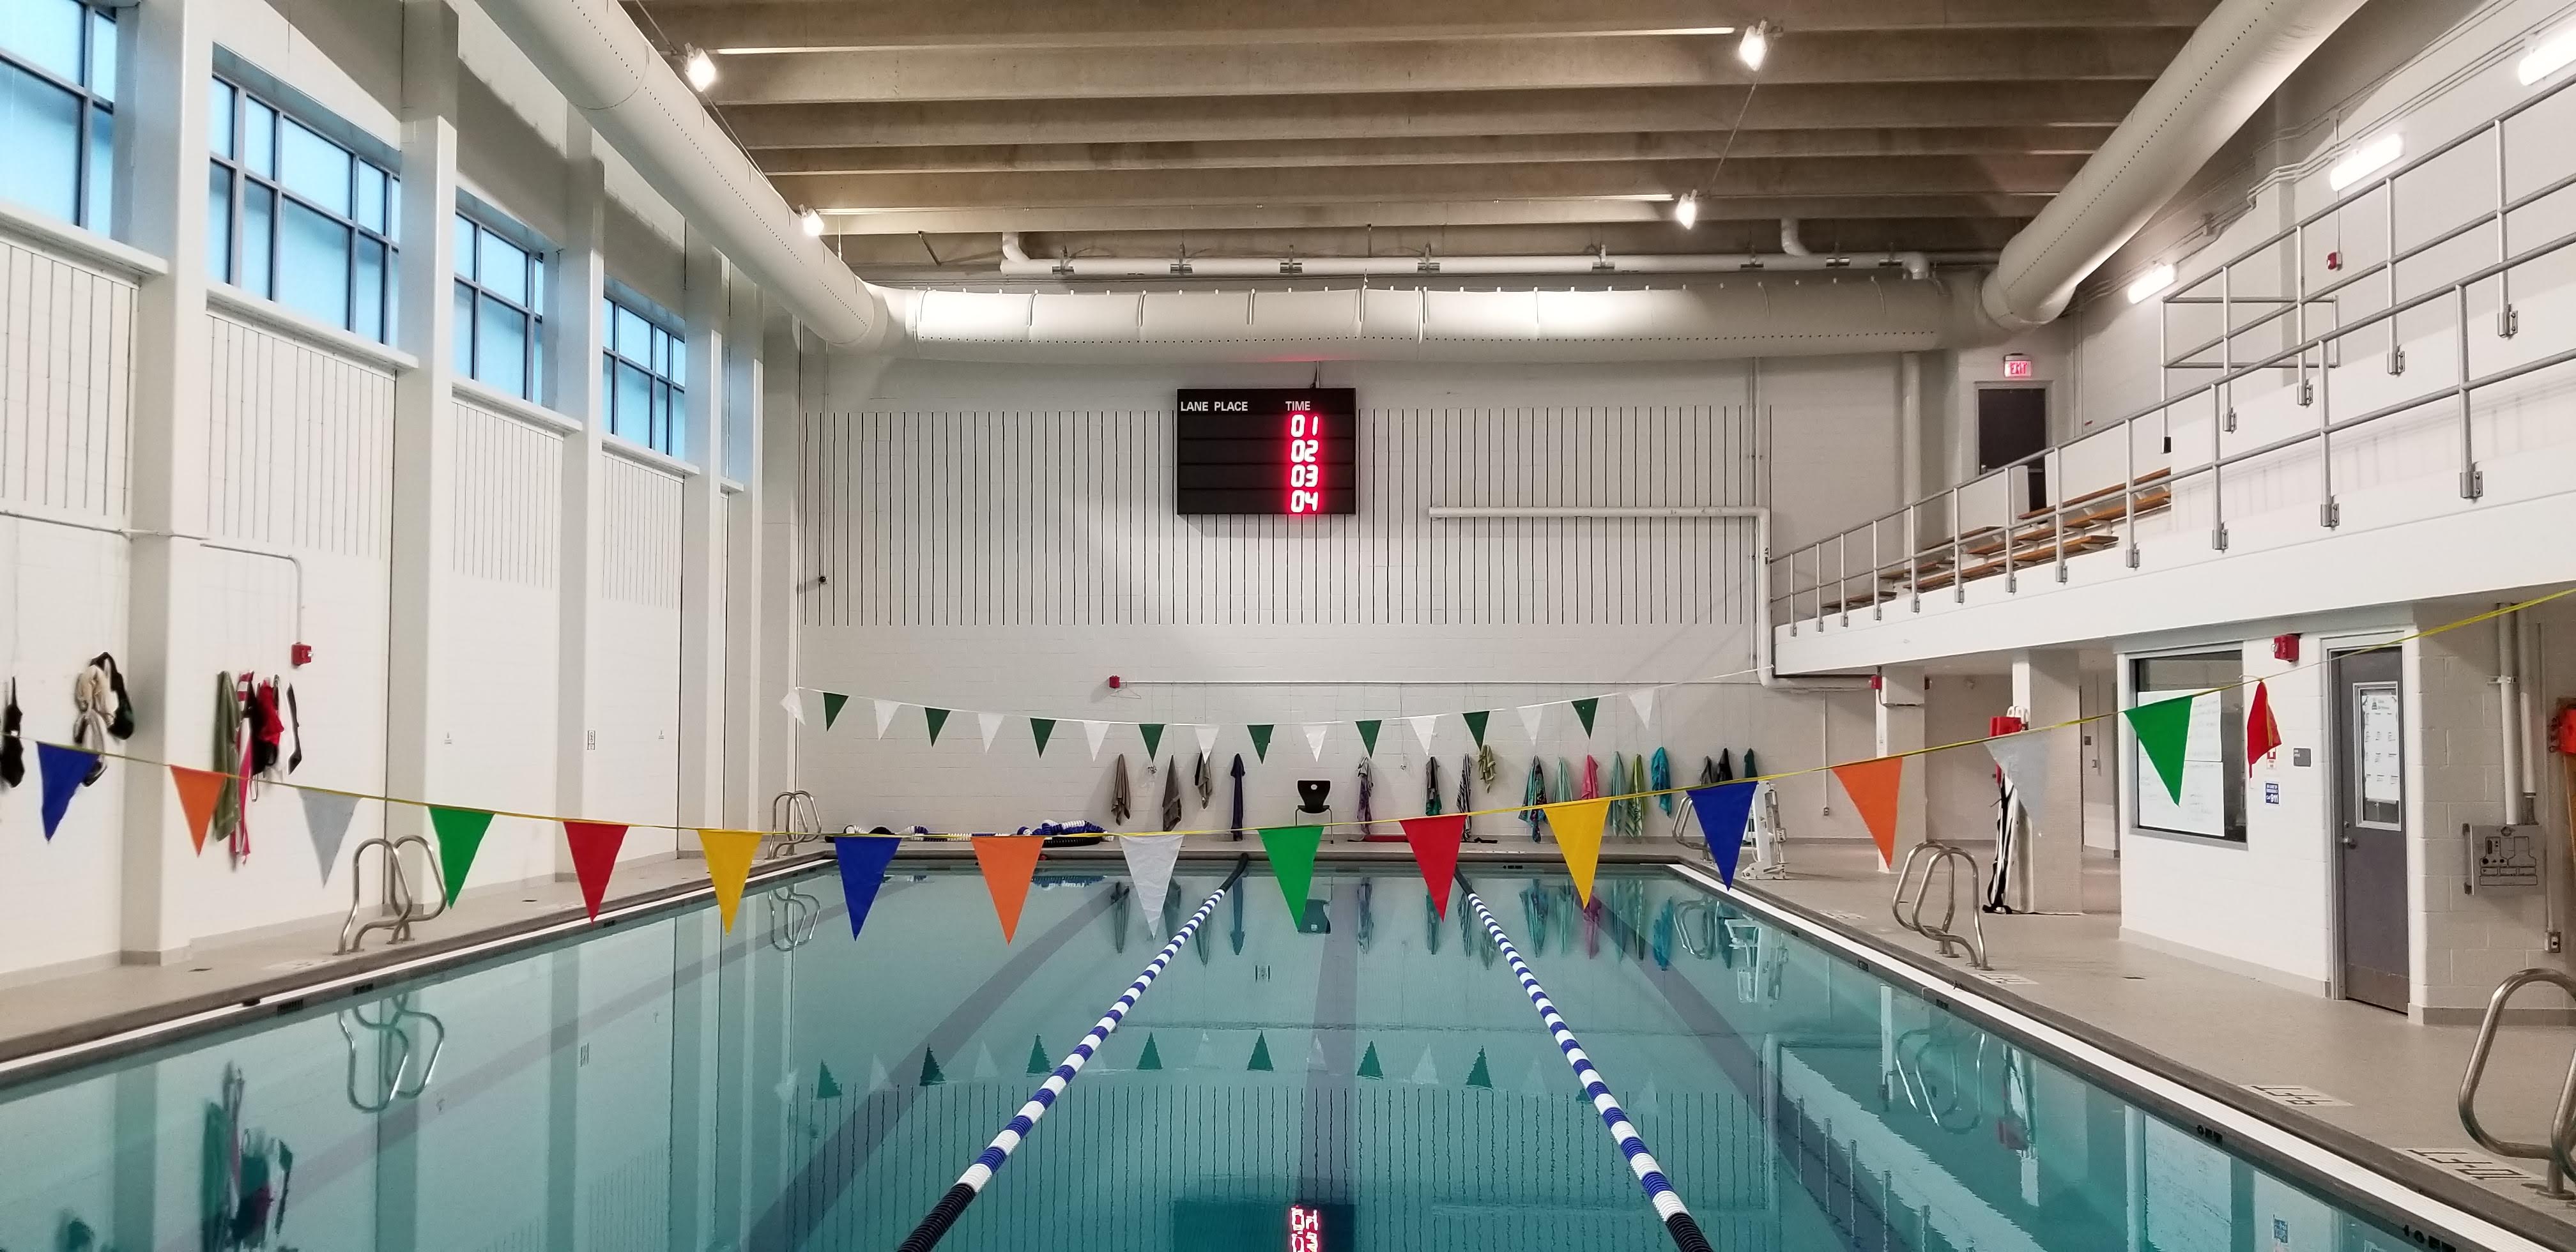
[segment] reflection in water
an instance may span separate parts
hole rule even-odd
[[[900,1239],[1220,875],[1187,864],[1163,901],[1137,902],[1123,880],[1083,873],[1041,877],[1013,945],[1003,945],[974,875],[912,874],[887,883],[863,939],[852,943],[829,882],[784,887],[727,938],[707,910],[595,932],[582,942],[0,1094],[0,1250],[143,1249],[887,1249]],[[942,1246],[959,1249],[1186,1249],[1279,1246],[1293,1204],[1334,1249],[1655,1249],[1669,1244],[1490,942],[1459,907],[1444,917],[1411,873],[1324,874],[1298,918],[1268,877],[1249,877],[1138,1009]],[[2392,1249],[2396,1237],[2152,1118],[2055,1066],[1659,873],[1604,874],[1588,907],[1558,873],[1478,874],[1534,967],[1718,1248],[2012,1250]]]

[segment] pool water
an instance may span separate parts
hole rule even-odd
[[[729,938],[706,907],[598,931],[580,941],[0,1092],[0,1251],[286,1249],[893,1249],[1219,880],[1225,867],[1187,864],[1161,908],[1143,908],[1117,873],[1043,872],[1009,947],[972,872],[895,875],[855,943],[829,876],[750,895]],[[1259,872],[1233,892],[940,1246],[960,1250],[1287,1248],[1290,1207],[1303,1207],[1326,1249],[1656,1249],[1672,1245],[1509,970],[1460,905],[1440,920],[1411,870],[1324,868],[1302,917]],[[1666,872],[1604,873],[1588,913],[1562,874],[1537,866],[1471,874],[1717,1249],[2394,1252],[2407,1242],[1789,934],[1738,914]]]

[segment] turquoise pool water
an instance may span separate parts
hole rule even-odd
[[[1116,875],[1044,872],[1009,947],[973,873],[898,874],[854,943],[828,876],[749,896],[729,940],[706,908],[611,928],[582,941],[0,1092],[0,1250],[151,1249],[893,1249],[1143,965],[1223,873],[1187,864],[1154,927]],[[970,1250],[1287,1248],[1290,1206],[1315,1213],[1326,1249],[1656,1249],[1671,1245],[1507,968],[1458,907],[1439,921],[1412,872],[1324,869],[1302,920],[1265,875],[1245,879],[941,1245]],[[1783,932],[1736,914],[1665,872],[1604,873],[1596,913],[1579,911],[1564,876],[1539,867],[1473,875],[1717,1249],[2393,1252],[2407,1242]]]

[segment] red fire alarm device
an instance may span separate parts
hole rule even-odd
[[[313,648],[308,644],[299,642],[291,645],[290,650],[290,660],[292,665],[299,668],[311,664],[313,660]]]
[[[2294,664],[2299,661],[2301,636],[2297,633],[2287,633],[2273,637],[2273,655],[2276,660]]]
[[[2017,733],[2027,728],[2022,718],[2010,714],[1990,717],[1990,736],[1997,737]]]
[[[1107,685],[1110,689],[1115,690],[1120,689],[1123,685],[1123,680],[1120,676],[1112,674],[1107,680]]]
[[[2576,756],[2576,704],[2561,706],[2556,715],[2552,738],[2554,750],[2560,753]]]
[[[2341,267],[2341,257],[2339,251],[2329,251],[2325,257],[2326,268],[2330,271],[2339,271]]]

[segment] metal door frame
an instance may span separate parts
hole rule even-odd
[[[2354,731],[2344,697],[2344,664],[2352,655],[2383,650],[2396,659],[2401,725],[2401,772],[2411,760],[2414,744],[2405,731],[2404,715],[2409,703],[2404,686],[2410,645],[2399,642],[2404,636],[2394,631],[2318,640],[2327,657],[2320,751],[2332,765],[2322,778],[2327,790],[2323,834],[2327,842],[2330,866],[2325,899],[2330,957],[2327,968],[2328,998],[2339,1000],[2352,999],[2345,975],[2345,860],[2341,837],[2348,792],[2346,736]],[[2404,924],[2407,995],[2410,1007],[2415,990],[2413,964],[2417,931],[2411,891],[2414,873],[2411,833],[2414,823],[2411,786],[2401,801],[2400,848],[2404,855],[2400,882],[2408,885],[2408,894],[2400,909]],[[2371,1008],[2384,1007],[2355,999]]]

